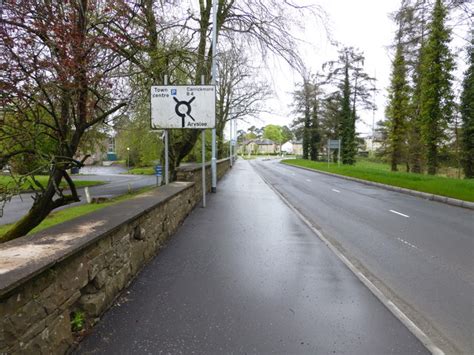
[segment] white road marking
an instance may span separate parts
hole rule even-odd
[[[420,249],[416,246],[400,238],[398,238],[396,239],[408,246],[412,248],[417,249],[419,250]]]
[[[336,189],[333,189],[331,190],[337,193],[340,193],[340,191]]]
[[[404,217],[406,218],[410,218],[411,217],[407,215],[396,211],[394,210],[390,210],[390,212],[391,212]]]
[[[430,337],[419,328],[416,324],[371,281],[343,254],[297,209],[273,186],[261,175],[260,176],[264,181],[283,201],[333,252],[361,281],[404,325],[415,335],[432,354],[437,355],[443,355],[445,354]]]
[[[310,179],[306,179],[307,182],[311,182],[311,180]]]

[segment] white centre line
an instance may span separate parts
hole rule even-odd
[[[420,249],[416,246],[400,238],[398,238],[396,239],[408,246],[412,248],[417,249],[419,250]]]
[[[406,218],[410,218],[411,217],[407,215],[396,211],[394,210],[390,210],[390,212],[391,212],[404,217]]]
[[[333,192],[340,193],[340,191],[336,189],[332,189]]]

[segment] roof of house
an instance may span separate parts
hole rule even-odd
[[[272,140],[268,139],[261,139],[256,141],[256,144],[261,145],[273,145],[275,144]]]
[[[244,143],[242,144],[247,145],[251,143],[254,143],[258,145],[272,145],[276,144],[271,140],[269,139],[253,139],[251,140],[242,142]]]

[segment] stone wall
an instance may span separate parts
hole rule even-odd
[[[143,266],[160,250],[201,198],[200,167],[188,167],[180,171],[182,179],[195,182],[177,182],[158,188],[127,201],[114,205],[40,232],[33,237],[24,237],[0,245],[0,354],[20,354],[66,353],[74,343],[75,339],[96,323],[105,310],[109,308],[120,293],[131,281]],[[230,165],[228,160],[219,162],[219,176],[223,175]],[[82,329],[71,330],[73,322]]]
[[[197,192],[202,194],[202,164],[191,164],[186,166],[177,168],[177,181],[192,181],[196,183]],[[227,172],[230,167],[230,160],[228,157],[227,159],[217,160],[217,178],[219,179]],[[206,163],[206,183],[207,191],[210,191],[211,187],[211,167],[210,163]]]

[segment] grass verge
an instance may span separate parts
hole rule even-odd
[[[98,204],[84,204],[67,208],[51,213],[43,222],[27,234],[29,235],[35,233],[58,224],[75,219],[76,218],[104,208],[129,199],[137,195],[155,188],[154,186],[150,186],[135,191],[129,194],[125,194],[112,199],[106,202]],[[13,224],[8,224],[4,225],[0,225],[0,243],[3,243],[2,237]]]
[[[243,159],[246,160],[252,160],[260,158],[264,159],[267,158],[280,158],[280,156],[275,154],[269,155],[262,154],[260,155],[238,155],[238,157]],[[295,158],[295,156],[293,155],[286,155],[285,157],[286,159]]]
[[[311,161],[300,159],[293,159],[291,160],[283,160],[282,163],[309,168],[315,170],[319,170],[342,175],[385,184],[448,197],[474,202],[474,180],[465,180],[436,176],[399,172],[390,172],[384,164],[373,163],[363,161],[353,166],[345,165],[338,166],[337,164]]]
[[[155,175],[154,167],[144,167],[142,168],[133,168],[126,172],[125,174],[140,175]]]
[[[100,185],[106,183],[103,181],[97,181],[93,180],[89,181],[83,180],[74,180],[76,188],[80,188],[84,187]],[[0,175],[0,190],[3,188],[16,186],[14,180],[9,176]],[[20,188],[20,192],[27,192],[32,190],[30,185],[34,185],[29,177],[27,182],[25,181]],[[48,182],[49,176],[36,176],[36,180],[44,186],[46,186]],[[61,187],[66,188],[68,184],[63,181],[61,184]]]

